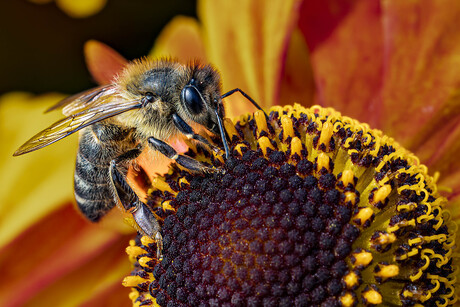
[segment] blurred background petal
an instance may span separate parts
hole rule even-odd
[[[169,23],[162,30],[155,43],[154,49],[150,52],[149,56],[153,58],[163,57],[170,58],[176,58],[183,63],[188,63],[194,60],[199,60],[206,63],[206,57],[205,50],[202,38],[202,32],[201,27],[197,19],[183,16],[177,16]]]
[[[74,157],[76,150],[76,136],[70,137],[58,143],[54,146],[27,155],[14,158],[12,156],[16,149],[40,130],[44,129],[62,116],[57,112],[42,115],[44,110],[65,96],[58,94],[50,94],[38,96],[33,96],[29,94],[16,92],[7,94],[0,97],[0,136],[2,140],[2,149],[0,153],[0,168],[2,172],[0,187],[0,246],[5,245],[26,228],[40,219],[63,203],[71,201],[73,193],[73,180],[72,176],[74,165]]]
[[[87,67],[95,82],[102,85],[111,83],[116,75],[121,72],[121,71],[128,62],[125,58],[116,51],[107,45],[95,40],[88,40],[84,46],[84,53]]]
[[[223,77],[223,92],[236,88],[244,89],[254,99],[260,102],[264,108],[277,103],[280,89],[279,82],[286,52],[291,34],[297,24],[299,7],[301,2],[296,0],[282,1],[249,1],[241,0],[229,2],[208,0],[199,2],[198,10],[200,19],[203,25],[203,36],[209,61],[217,66]],[[230,117],[243,113],[243,109],[248,107],[236,102],[236,98],[229,97],[226,108]]]

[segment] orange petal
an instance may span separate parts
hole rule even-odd
[[[311,51],[311,58],[317,91],[314,103],[326,106],[332,106],[345,115],[353,117],[361,121],[373,124],[376,120],[371,116],[378,116],[379,108],[379,102],[376,98],[381,85],[382,55],[382,36],[379,1],[352,1],[330,0],[321,2],[309,1],[304,1],[302,8],[299,24]]]
[[[126,59],[117,52],[105,44],[95,40],[90,40],[85,43],[84,47],[84,51],[86,63],[89,70],[91,74],[95,81],[99,84],[107,84],[111,83],[113,79],[123,68],[128,62]]]
[[[441,136],[435,134],[440,125],[452,128],[459,119],[459,106],[458,91],[460,84],[460,37],[459,27],[460,2],[452,1],[384,1],[382,5],[384,37],[385,37],[384,78],[382,97],[384,103],[382,113],[384,121],[381,126],[385,132],[397,137],[399,142],[414,152],[425,151],[426,142],[433,136],[437,139],[431,141],[431,153],[422,153],[429,160],[438,147],[443,145],[448,135]]]
[[[299,1],[294,0],[284,1],[246,1],[242,0],[234,1],[223,1],[203,0],[198,3],[198,12],[203,25],[203,35],[209,61],[217,66],[223,75],[223,88],[225,92],[234,88],[240,88],[247,93],[264,107],[268,107],[276,103],[279,93],[279,80],[290,35],[297,24]],[[249,109],[249,105],[243,105],[231,96],[226,104],[228,116],[233,116],[241,114]]]
[[[283,72],[280,78],[280,96],[279,101],[281,105],[297,103],[307,106],[312,106],[315,91],[315,87],[308,49],[303,36],[297,28],[293,33],[288,47],[286,59],[284,65]]]
[[[458,118],[456,124],[443,127],[445,134],[436,133],[423,147],[433,148],[431,146],[436,146],[438,150],[433,150],[433,154],[427,164],[431,172],[438,172],[441,174],[439,185],[452,189],[452,193],[448,195],[451,198],[457,197],[460,203],[460,161],[459,157],[460,149],[460,118]]]
[[[460,224],[460,190],[458,187],[457,189],[453,194],[452,192],[448,198],[448,200],[449,200],[447,205],[449,210],[451,214],[452,219],[458,224]],[[460,181],[460,175],[457,174],[456,179]]]
[[[2,272],[2,281],[0,290],[1,306],[15,306],[27,304],[34,306],[54,306],[72,302],[76,305],[87,300],[95,293],[109,287],[114,280],[120,281],[123,275],[129,272],[129,263],[125,261],[124,247],[128,240],[128,236],[105,230],[94,224],[90,224],[78,215],[72,205],[68,204],[49,214],[41,221],[25,231],[22,235],[0,250],[0,265]],[[123,291],[121,286],[118,290]]]
[[[201,29],[196,19],[182,16],[177,16],[165,26],[156,41],[153,49],[149,56],[156,58],[161,57],[171,57],[176,58],[183,63],[187,63],[193,60],[199,60],[205,63],[206,59],[205,52],[201,36]]]
[[[64,203],[73,199],[73,175],[77,141],[76,136],[71,136],[48,147],[19,157],[12,157],[13,152],[32,136],[63,116],[56,112],[44,114],[42,112],[65,96],[56,94],[51,94],[36,96],[24,93],[11,93],[0,96],[0,137],[2,141],[2,149],[0,153],[0,171],[4,175],[0,177],[0,248],[17,236],[21,231]]]

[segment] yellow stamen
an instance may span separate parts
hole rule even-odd
[[[149,262],[153,260],[153,259],[149,257],[140,257],[138,261],[141,266],[145,267],[149,267],[148,261]]]
[[[182,185],[189,185],[189,183],[185,177],[183,177],[179,179],[179,186],[182,187],[184,186]]]
[[[161,205],[164,210],[171,210],[175,211],[175,210],[170,204],[171,201],[169,200],[162,202]]]
[[[145,236],[145,235],[141,237],[141,241],[142,245],[147,246],[150,244],[152,244],[156,242],[156,241],[148,236]]]
[[[302,157],[301,151],[302,149],[302,144],[301,140],[297,137],[293,137],[291,141],[291,155],[292,157],[295,153],[296,154],[300,157]]]
[[[147,280],[139,276],[128,276],[123,279],[122,284],[125,287],[137,287],[138,285],[143,283],[147,281]]]
[[[332,123],[328,121],[326,121],[325,123],[324,121],[322,128],[318,144],[318,146],[320,146],[324,144],[325,151],[329,151],[329,146],[330,142],[333,132],[334,128]]]
[[[399,273],[399,268],[397,265],[391,264],[393,265],[379,265],[380,271],[375,273],[376,276],[383,278],[383,280],[393,277],[397,276]]]
[[[343,279],[347,287],[347,288],[352,289],[359,285],[359,279],[358,275],[355,272],[351,271],[353,272],[349,272]]]
[[[242,156],[243,155],[242,148],[246,148],[247,146],[243,144],[237,144],[239,145],[235,146],[235,150]]]
[[[136,257],[138,256],[146,253],[146,251],[140,247],[136,246],[128,246],[126,249],[126,253],[131,257]]]
[[[396,238],[395,234],[391,233],[390,234],[386,233],[382,233],[375,239],[374,243],[375,242],[380,245],[384,245],[389,243],[393,243],[396,239]]]
[[[412,211],[417,207],[416,203],[411,202],[411,203],[399,205],[397,206],[397,210],[401,212],[407,212]]]
[[[233,138],[233,136],[237,136],[238,138],[238,134],[233,123],[231,119],[227,118],[224,118],[224,125],[225,129],[227,132],[231,141]]]
[[[270,141],[266,136],[259,138],[258,143],[263,152],[264,156],[267,156],[267,149],[269,148],[273,150],[274,150],[274,148]]]
[[[212,152],[215,159],[218,160],[223,164],[225,163],[224,159],[221,154],[217,153],[213,151],[214,152]]]
[[[370,289],[362,294],[367,303],[374,304],[381,304],[382,302],[382,297],[380,293],[373,289]]]
[[[293,137],[295,136],[292,122],[291,118],[286,115],[282,115],[284,116],[281,116],[281,123],[283,130],[283,140],[285,140],[289,137]]]
[[[361,251],[353,254],[354,260],[355,258],[354,265],[356,267],[360,266],[364,267],[370,264],[370,263],[373,259],[372,253],[371,253],[367,251],[363,250]]]
[[[328,171],[330,171],[330,158],[324,153],[322,152],[318,155],[317,160],[317,171],[319,172],[324,168]]]
[[[349,191],[345,192],[345,203],[351,202],[350,203],[353,205],[355,205],[357,200],[357,196],[355,192],[354,192]]]
[[[354,306],[355,300],[355,299],[351,293],[350,292],[346,292],[340,299],[340,301],[343,307],[349,307]]]
[[[380,202],[384,202],[385,200],[392,190],[390,185],[388,184],[381,187],[375,192],[374,191],[373,199],[373,203],[376,204]]]
[[[374,213],[374,211],[370,208],[360,208],[358,212],[353,219],[358,225],[364,225],[367,221],[371,219]]]
[[[259,110],[254,113],[254,118],[256,122],[258,135],[260,135],[261,132],[264,131],[268,132],[268,129],[265,114],[263,111]]]
[[[351,170],[344,170],[342,173],[341,181],[342,181],[344,186],[346,187],[351,184],[353,187],[354,185],[354,172]]]
[[[154,177],[152,180],[152,186],[153,188],[158,190],[171,192],[172,194],[176,194],[171,188],[163,179],[164,178],[157,176],[159,177]]]

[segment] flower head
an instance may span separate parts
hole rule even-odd
[[[390,138],[329,108],[313,107],[308,109],[296,105],[272,108],[268,120],[262,111],[243,116],[234,125],[228,118],[225,125],[230,138],[231,157],[225,160],[223,155],[192,147],[188,155],[216,169],[208,174],[198,174],[173,166],[169,174],[155,180],[148,204],[161,220],[164,247],[162,259],[156,258],[156,243],[145,236],[132,242],[128,252],[136,268],[123,284],[132,288],[131,298],[136,305],[158,304],[165,307],[168,303],[191,305],[204,304],[330,306],[379,305],[402,305],[447,306],[456,301],[454,286],[456,273],[452,260],[456,228],[445,208],[447,200],[438,193],[435,181],[416,157]]]

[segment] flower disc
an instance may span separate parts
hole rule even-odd
[[[230,138],[231,157],[225,160],[223,152],[211,152],[192,145],[188,155],[209,166],[210,173],[198,174],[173,166],[168,174],[152,183],[149,204],[161,220],[163,240],[163,259],[156,259],[156,242],[145,236],[132,241],[127,253],[134,264],[134,272],[124,280],[125,286],[132,287],[131,299],[136,306],[152,305],[171,306],[351,306],[359,305],[436,306],[452,305],[456,299],[454,288],[455,273],[452,261],[456,227],[444,207],[446,200],[438,194],[434,180],[417,158],[379,131],[341,115],[334,110],[315,107],[308,109],[296,105],[272,108],[267,119],[262,111],[241,117],[235,125],[226,118],[225,126]]]

